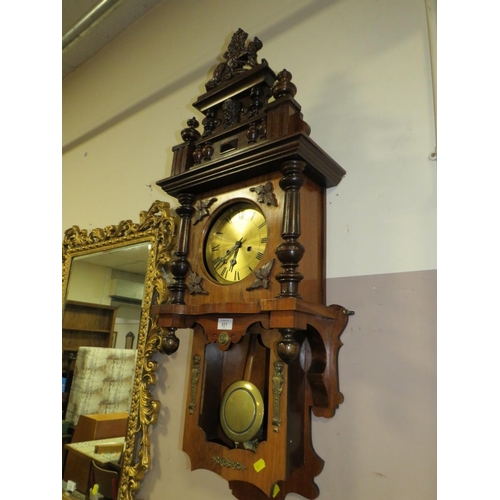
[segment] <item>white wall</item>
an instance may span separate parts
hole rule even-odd
[[[110,305],[109,289],[109,285],[111,274],[111,270],[103,266],[93,264],[83,261],[77,261],[72,264],[67,290],[67,299],[72,300],[97,304]]]
[[[259,36],[265,44],[260,53],[277,72],[286,66],[298,88],[297,99],[312,130],[312,138],[348,171],[340,186],[330,190],[328,198],[328,277],[360,275],[436,268],[436,163],[427,159],[435,147],[432,85],[425,5],[424,0],[338,1],[255,1],[250,8],[245,2],[220,1],[207,3],[174,1],[163,3],[64,82],[63,103],[63,143],[65,148],[63,186],[63,228],[75,224],[86,228],[99,227],[126,218],[135,218],[156,199],[169,199],[154,183],[168,175],[172,158],[171,147],[180,142],[180,131],[197,112],[189,105],[197,98],[233,31],[240,26],[252,36]]]
[[[233,32],[239,27],[264,42],[259,58],[265,58],[276,72],[284,68],[291,71],[305,119],[312,127],[311,137],[348,171],[340,186],[329,190],[327,222],[328,236],[327,276],[331,278],[436,269],[436,163],[427,159],[435,147],[432,89],[425,0],[303,0],[246,1],[215,0],[208,2],[171,0],[162,3],[63,82],[63,230],[75,224],[88,230],[127,219],[137,221],[139,212],[148,208],[155,199],[170,200],[154,183],[168,175],[172,158],[171,147],[181,142],[180,131],[196,112],[190,105],[201,93]],[[182,414],[185,397],[189,332],[180,332],[181,348],[172,358],[159,357],[157,396],[163,404],[152,438],[153,470],[144,477],[142,499],[184,498],[191,500],[233,499],[225,481],[209,471],[189,472],[189,459],[181,452]],[[395,463],[401,455],[386,448],[386,461],[393,464],[395,488],[374,479],[368,488],[355,488],[345,477],[356,477],[357,460],[342,462],[335,433],[342,434],[342,444],[350,458],[380,445],[377,429],[363,434],[351,434],[341,415],[343,407],[332,421],[314,420],[313,435],[321,437],[321,455],[327,465],[318,479],[322,499],[357,500],[395,499],[430,500],[435,497],[435,472],[432,467],[409,471]],[[435,440],[422,438],[419,456],[435,460]],[[394,433],[402,444],[413,432],[411,421],[404,420]],[[354,352],[349,359],[340,352],[340,374],[353,372],[344,362],[356,362]],[[385,374],[370,381],[374,392],[384,392]],[[406,377],[400,390],[413,390],[420,382]],[[364,398],[361,385],[352,385],[356,401]],[[419,351],[414,363],[427,367],[425,353]],[[390,356],[390,345],[380,345],[381,360]],[[351,410],[350,419],[362,418]],[[415,484],[427,485],[417,492]]]
[[[135,336],[133,343],[133,348],[136,349],[139,330],[139,320],[130,320],[119,318],[116,319],[115,326],[115,330],[117,333],[115,348],[124,349],[126,344],[126,335],[131,331]]]

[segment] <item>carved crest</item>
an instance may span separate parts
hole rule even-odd
[[[213,76],[205,85],[207,91],[214,88],[237,75],[242,73],[248,69],[257,65],[257,52],[263,47],[263,43],[256,37],[246,45],[248,34],[239,28],[233,35],[226,51],[223,56],[226,61],[219,63],[214,71]]]

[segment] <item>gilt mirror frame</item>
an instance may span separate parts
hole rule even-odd
[[[155,384],[157,363],[151,359],[161,349],[162,333],[154,319],[150,317],[150,309],[153,304],[162,304],[168,301],[167,270],[175,246],[178,224],[178,217],[170,211],[170,203],[155,201],[148,211],[141,211],[139,224],[126,219],[118,224],[94,229],[90,231],[74,226],[65,231],[62,246],[62,307],[64,312],[72,260],[76,257],[127,246],[144,242],[150,242],[149,255],[137,342],[137,354],[132,395],[123,454],[119,491],[119,500],[130,500],[134,498],[145,474],[151,467],[149,427],[157,422],[160,405],[159,401],[154,401],[149,386]]]

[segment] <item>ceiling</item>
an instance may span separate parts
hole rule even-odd
[[[163,0],[62,0],[62,35],[63,39],[62,60],[62,75],[63,79],[84,63],[117,37],[130,26],[146,14],[152,8]]]

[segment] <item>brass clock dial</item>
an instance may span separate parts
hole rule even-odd
[[[240,282],[253,272],[259,265],[267,243],[268,233],[267,222],[264,216],[253,204],[243,202],[233,204],[221,213],[212,225],[205,241],[205,262],[210,275],[221,284],[231,284]]]

